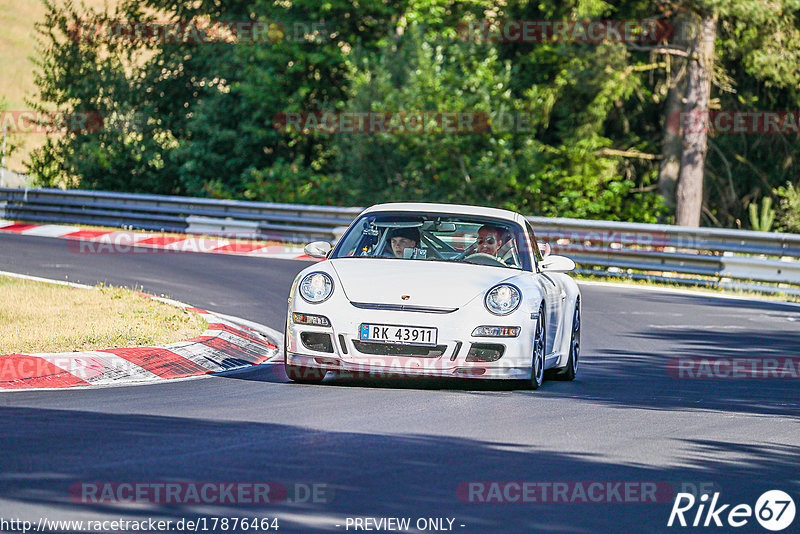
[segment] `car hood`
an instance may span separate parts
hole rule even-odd
[[[518,275],[519,271],[505,268],[461,263],[413,260],[365,258],[343,258],[329,261],[338,278],[345,296],[352,302],[361,303],[418,306],[440,308],[460,308],[496,284]]]

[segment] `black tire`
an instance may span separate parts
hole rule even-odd
[[[323,369],[292,365],[285,363],[285,369],[287,377],[294,382],[306,384],[318,384],[322,382],[326,375],[327,371]]]
[[[287,377],[293,382],[305,384],[319,384],[325,378],[327,371],[321,369],[292,365],[287,363],[288,347],[288,340],[287,335],[288,329],[288,325],[284,332],[284,366]]]
[[[581,313],[580,308],[580,300],[577,300],[573,316],[571,337],[570,344],[570,351],[567,364],[564,368],[560,369],[558,373],[554,375],[555,380],[571,381],[576,378],[580,356]]]
[[[535,390],[539,389],[542,385],[544,378],[544,369],[546,349],[546,330],[544,305],[539,310],[536,326],[536,331],[534,341],[534,348],[532,358],[532,364],[531,377],[529,381],[530,389]]]

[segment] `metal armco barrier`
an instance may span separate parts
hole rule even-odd
[[[537,217],[527,217],[537,232],[537,239],[550,242],[553,252],[568,256],[578,263],[582,273],[645,278],[681,283],[693,283],[739,289],[800,294],[800,280],[800,235],[710,228],[691,228],[661,225]]]
[[[800,294],[800,235],[710,228],[688,228],[675,226],[559,218],[528,217],[540,241],[549,241],[555,253],[569,256],[577,262],[582,273],[663,280],[684,283]],[[22,221],[96,225],[204,234],[236,235],[298,243],[319,240],[335,241],[363,208],[303,205],[75,190],[0,188],[0,218]]]
[[[0,217],[13,220],[126,227],[149,230],[210,234],[245,234],[249,237],[299,242],[315,239],[336,239],[361,210],[356,208],[327,207],[156,195],[146,195],[78,190],[42,189],[20,189],[0,188]]]

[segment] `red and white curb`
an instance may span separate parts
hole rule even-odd
[[[312,259],[304,254],[303,249],[282,245],[265,245],[264,241],[195,236],[186,234],[178,235],[141,232],[121,230],[108,230],[88,229],[75,226],[27,224],[0,219],[0,233],[9,233],[44,237],[59,238],[70,240],[68,247],[72,252],[82,254],[99,254],[134,253],[149,249],[150,251],[183,252],[226,254],[285,259]]]
[[[150,298],[200,314],[208,321],[208,328],[199,336],[189,340],[160,346],[110,349],[67,353],[45,353],[0,355],[0,389],[6,390],[63,388],[136,384],[183,378],[239,369],[280,359],[279,333],[262,325],[197,308],[168,299],[146,294]],[[87,288],[92,287],[8,273],[0,273],[33,280]]]

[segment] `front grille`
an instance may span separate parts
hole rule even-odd
[[[382,310],[393,311],[403,311],[429,313],[446,314],[454,312],[458,310],[458,308],[446,308],[421,306],[398,304],[386,304],[370,303],[350,302],[354,307],[362,309]]]
[[[364,354],[386,356],[422,357],[423,358],[437,358],[442,356],[446,350],[447,345],[427,346],[406,345],[398,344],[368,343],[356,340],[352,340],[356,350]]]

